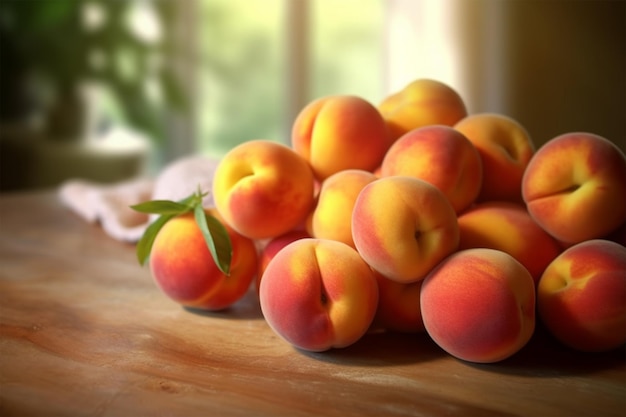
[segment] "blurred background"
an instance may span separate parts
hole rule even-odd
[[[103,0],[0,0],[0,191],[52,187],[69,178],[84,178],[100,182],[113,182],[144,175],[156,175],[167,163],[191,154],[204,154],[218,158],[236,144],[253,139],[269,139],[288,144],[291,125],[298,112],[311,100],[326,95],[351,93],[377,104],[416,78],[433,78],[449,84],[461,94],[470,113],[493,111],[511,116],[527,128],[537,147],[556,135],[572,131],[590,131],[608,138],[626,150],[626,0]]]

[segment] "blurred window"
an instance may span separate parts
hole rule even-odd
[[[301,108],[314,98],[334,94],[354,94],[376,102],[381,98],[383,84],[382,61],[383,0],[199,0],[198,44],[201,60],[198,79],[196,125],[196,140],[198,151],[219,156],[237,144],[254,139],[267,139],[288,143],[291,124]]]

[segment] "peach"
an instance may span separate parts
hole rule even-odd
[[[567,249],[549,265],[540,279],[537,291],[537,298],[539,318],[553,336],[565,345],[577,350],[593,352],[607,351],[623,346],[626,342],[626,247],[611,241],[600,239],[592,239],[572,246]]]
[[[314,204],[314,178],[311,168],[303,158],[290,148],[281,144],[265,140],[252,140],[241,144],[230,150],[220,161],[215,171],[213,183],[213,192],[216,208],[228,224],[239,233],[252,239],[267,239],[275,237],[294,229],[304,222]]]
[[[427,333],[441,348],[456,358],[466,361],[480,363],[491,363],[503,360],[513,355],[523,348],[533,335],[535,327],[535,286],[531,276],[524,266],[507,253],[497,250],[485,248],[478,248],[458,251],[440,263],[423,281],[420,299],[422,317]]]
[[[336,240],[355,247],[352,236],[351,224],[352,212],[356,199],[363,187],[377,179],[376,175],[368,171],[351,169],[337,172],[326,179],[322,184],[316,206],[311,214],[311,236],[318,238]]]
[[[149,260],[149,265],[153,279],[165,295],[183,306],[209,310],[220,310],[229,307],[245,295],[256,275],[258,258],[255,244],[252,240],[237,233],[220,218],[218,213],[213,210],[208,212],[223,223],[231,239],[232,251],[231,268],[228,276],[219,270],[213,259],[192,212],[177,216],[168,221],[159,231],[154,241]]]
[[[419,333],[425,330],[421,314],[420,303],[420,293],[423,280],[411,283],[400,283],[389,279],[378,273],[375,273],[378,284],[379,292],[379,301],[376,315],[374,321],[375,325],[381,328],[391,331],[407,333]]]
[[[355,246],[365,261],[375,270],[388,278],[401,283],[408,283],[421,280],[440,261],[457,249],[459,238],[459,231],[456,214],[450,203],[441,191],[426,181],[406,176],[393,176],[381,178],[365,186],[357,198],[354,206],[352,218],[352,232]]]
[[[436,80],[423,78],[414,80],[399,91],[389,95],[377,107],[388,125],[390,138],[392,142],[413,129],[425,126],[440,124],[448,126],[452,126],[467,115],[467,111],[464,101],[454,88],[444,83]]]
[[[533,277],[536,285],[544,270],[562,251],[561,245],[532,219],[523,205],[504,201],[491,201],[477,204],[464,212],[457,218],[460,232],[459,250],[482,247],[501,250],[512,256],[526,267]]]
[[[424,180],[439,188],[449,200],[458,214],[472,204],[477,197],[482,185],[482,166],[479,154],[470,141],[462,134],[451,127],[442,125],[431,125],[412,130],[401,137],[392,145],[386,154],[381,167],[381,176],[387,176],[400,175],[411,176]]]
[[[366,100],[356,96],[338,95],[324,97],[313,101],[302,109],[293,123],[291,143],[294,150],[310,163],[317,179],[322,181],[334,173],[347,169],[360,169],[372,172],[379,166],[389,146],[386,124],[376,107]]]
[[[271,329],[286,341],[298,348],[310,351],[323,351],[333,348],[343,348],[356,342],[367,332],[374,318],[378,301],[378,287],[373,272],[354,249],[344,243],[325,239],[306,238],[292,242],[279,251],[266,268],[261,281],[259,296],[262,313]]]
[[[479,113],[469,115],[457,122],[453,127],[466,136],[469,141],[476,147],[481,158],[483,170],[483,177],[482,186],[477,201],[507,201],[522,203],[521,185],[524,172],[535,151],[535,147],[527,130],[517,121],[505,115],[494,113]]]
[[[522,180],[522,194],[528,210],[533,219],[545,230],[567,246],[587,240],[603,237],[620,227],[626,220],[626,158],[619,148],[608,140],[595,134],[583,132],[574,132],[560,135],[548,141],[534,154],[527,167]]]
[[[300,239],[312,237],[307,231],[302,229],[295,229],[271,239],[262,246],[260,250],[256,283],[257,293],[260,287],[260,281],[268,264],[279,251],[290,243]]]

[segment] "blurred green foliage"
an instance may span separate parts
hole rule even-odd
[[[15,119],[38,104],[38,93],[45,90],[53,97],[63,97],[73,93],[82,82],[94,82],[105,86],[113,97],[122,115],[131,126],[143,131],[154,139],[163,139],[165,134],[164,109],[187,111],[188,103],[169,63],[181,59],[171,34],[177,11],[175,0],[155,0],[149,3],[162,31],[159,39],[145,39],[138,35],[129,24],[130,15],[138,3],[134,1],[96,0],[0,0],[0,74],[1,90],[0,115],[3,120]],[[162,100],[156,100],[148,85],[151,82],[158,87]],[[92,25],[85,24],[90,10]],[[31,91],[36,83],[35,94]]]
[[[57,91],[71,90],[78,83],[86,80],[100,82],[109,89],[114,100],[111,108],[131,125],[158,139],[175,140],[166,136],[166,113],[185,111],[194,127],[197,149],[188,150],[221,155],[241,142],[257,138],[288,142],[290,124],[287,108],[289,55],[286,49],[292,29],[286,15],[287,0],[45,0],[0,0],[0,81],[2,85],[0,116],[9,115],[30,103],[21,103],[24,97],[10,92],[21,89],[25,78],[43,79]],[[309,82],[303,88],[311,99],[330,94],[356,94],[375,102],[381,94],[381,45],[383,0],[310,0],[308,9],[309,29]],[[150,43],[136,36],[128,27],[128,15],[138,3],[150,3],[162,26],[162,35],[159,41]],[[84,28],[85,8],[92,6],[104,10],[106,19],[100,28]],[[174,37],[176,25],[187,24],[196,37],[187,48],[180,48],[181,40]],[[182,61],[196,72],[193,79],[178,79],[172,69]],[[159,86],[162,98],[155,101],[146,85],[150,79]],[[184,22],[185,11],[195,22]]]

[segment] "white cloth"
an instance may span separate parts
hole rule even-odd
[[[194,155],[177,160],[168,165],[154,178],[137,178],[113,184],[102,184],[80,179],[74,179],[64,182],[59,188],[59,198],[64,205],[88,222],[93,223],[98,222],[106,233],[116,240],[137,242],[147,227],[157,217],[136,212],[129,206],[147,201],[159,199],[180,200],[199,190],[210,193],[203,200],[204,207],[213,207],[213,200],[211,194],[212,179],[218,161],[205,156]]]

